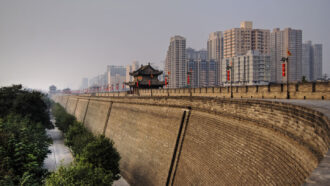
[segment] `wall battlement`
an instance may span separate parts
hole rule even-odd
[[[133,185],[261,185],[265,184],[288,185],[302,184],[322,159],[328,151],[330,140],[330,119],[322,113],[308,108],[286,103],[244,99],[226,99],[211,97],[174,97],[159,96],[155,97],[140,97],[120,96],[116,97],[90,96],[56,95],[52,98],[64,107],[90,130],[95,134],[103,134],[107,137],[111,138],[122,157],[120,164],[123,176]],[[208,89],[204,89],[206,94]]]
[[[151,96],[155,97],[174,96],[181,96],[204,97],[212,97],[227,98],[231,98],[231,91],[230,87],[205,87],[201,88],[188,88],[166,89],[139,89],[139,96]],[[286,84],[269,84],[271,85],[255,86],[232,86],[233,98],[241,98],[264,99],[287,99],[287,88]],[[290,83],[289,88],[290,99],[299,99],[330,100],[330,82],[319,82],[317,83]],[[92,95],[98,96],[123,97],[128,96],[132,96],[125,92],[112,92],[108,93],[95,93]],[[92,94],[84,94],[86,95],[90,95]]]

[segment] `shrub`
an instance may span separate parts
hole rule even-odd
[[[79,185],[94,185],[101,186],[112,185],[113,181],[112,176],[113,178],[111,171],[107,171],[104,169],[100,167],[95,167],[91,164],[86,162],[79,161],[66,168],[65,167],[61,167],[55,172],[49,176],[46,180],[46,186]]]
[[[115,181],[116,180],[120,178],[120,173],[119,164],[120,156],[116,149],[114,148],[113,143],[113,142],[106,138],[102,135],[103,136],[97,136],[95,140],[91,141],[83,150],[81,154],[81,157],[88,162],[94,165],[94,166],[101,167],[106,170],[108,170],[112,172],[114,176]]]
[[[88,131],[85,127],[80,124],[79,122],[75,121],[69,128],[66,134],[65,135],[65,144],[71,148],[75,155],[76,154],[80,154],[87,145],[89,143],[94,140],[94,137],[92,133]]]

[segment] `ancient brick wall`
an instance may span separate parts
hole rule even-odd
[[[75,107],[74,115],[96,134],[104,134],[113,140],[122,157],[120,164],[123,176],[133,185],[244,185],[261,185],[266,184],[289,185],[299,185],[305,180],[327,152],[329,147],[330,121],[323,113],[307,108],[285,103],[245,99],[237,100],[232,100],[209,97],[149,97],[112,96],[99,94],[93,97],[72,97],[68,102],[66,96],[60,96],[54,99],[67,106],[69,112]],[[171,89],[170,94],[181,95],[201,93],[211,95],[219,91],[228,94],[228,89],[220,88],[198,88],[189,92],[185,89]],[[167,94],[166,90],[159,90],[158,95]],[[261,92],[268,91],[268,88],[257,88]],[[238,92],[246,92],[246,88],[236,90]],[[247,91],[256,91],[253,87],[249,87]]]

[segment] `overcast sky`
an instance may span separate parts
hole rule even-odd
[[[330,75],[330,19],[330,0],[243,0],[239,1],[203,0],[76,0],[0,0],[0,86],[20,83],[27,87],[47,90],[52,83],[61,89],[68,87],[77,89],[83,77],[93,77],[106,71],[106,65],[126,65],[137,59],[140,63],[154,62],[163,68],[161,62],[165,59],[170,37],[174,35],[183,35],[187,40],[187,46],[197,49],[205,48],[209,32],[221,31],[240,26],[240,22],[244,20],[253,21],[253,27],[268,29],[289,27],[303,30],[303,41],[311,40],[315,43],[323,43],[323,71]]]

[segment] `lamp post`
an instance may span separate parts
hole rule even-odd
[[[190,80],[191,82],[190,78],[192,74],[192,70],[191,68],[189,72],[187,72],[187,80],[188,88],[190,96],[192,96],[191,85]]]
[[[228,63],[226,67],[227,73],[227,81],[231,80],[230,81],[230,84],[231,98],[233,98],[232,83],[232,66],[229,66]]]
[[[286,83],[287,85],[287,99],[290,99],[289,86],[289,76],[288,71],[289,73],[289,67],[288,63],[289,61],[289,57],[285,58],[286,57],[282,57],[281,61],[283,62],[282,65],[282,76],[285,77],[286,75],[287,79]],[[287,66],[285,69],[285,63],[286,61],[286,66]]]

